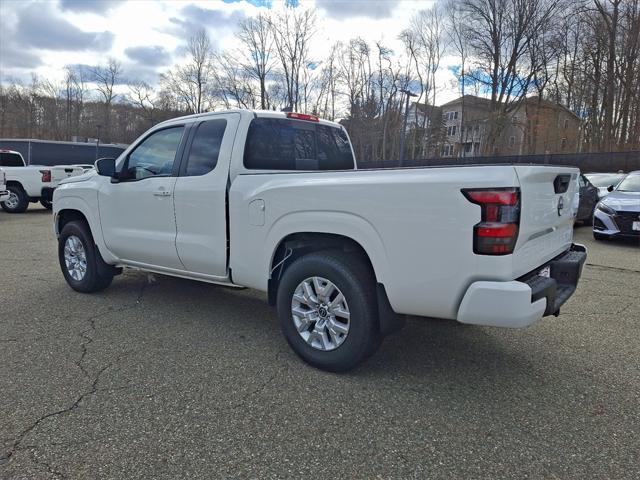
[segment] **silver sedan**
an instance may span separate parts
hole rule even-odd
[[[593,230],[594,237],[598,240],[616,237],[628,237],[640,240],[640,171],[635,171],[628,174],[606,197],[602,198],[596,206],[594,213]]]

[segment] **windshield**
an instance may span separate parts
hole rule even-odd
[[[607,187],[611,185],[617,185],[620,180],[624,178],[626,174],[588,174],[584,176],[596,187]]]
[[[616,190],[623,192],[633,192],[640,193],[640,174],[636,175],[629,175],[621,182]]]

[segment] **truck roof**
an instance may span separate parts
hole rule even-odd
[[[226,109],[211,112],[207,112],[183,116],[170,119],[160,123],[159,125],[169,124],[179,120],[204,118],[211,117],[219,114],[230,113],[239,113],[242,115],[253,115],[254,117],[273,118],[282,118],[280,119],[292,118],[304,121],[313,121],[325,125],[341,128],[343,127],[339,123],[327,120],[317,117],[314,115],[307,115],[310,117],[314,117],[314,120],[295,117],[292,115],[301,116],[308,116],[305,114],[294,112],[282,112],[269,110],[249,109]]]

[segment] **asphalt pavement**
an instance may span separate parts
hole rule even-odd
[[[275,311],[267,306],[263,294],[250,290],[236,290],[128,270],[101,294],[85,295],[71,291],[60,274],[50,212],[32,207],[23,215],[0,215],[0,479],[370,478],[491,479],[640,478],[640,248],[630,243],[594,242],[589,228],[576,228],[576,240],[589,247],[589,258],[578,291],[563,308],[560,317],[548,317],[525,331],[463,326],[454,322],[412,318],[402,332],[387,338],[375,356],[349,374],[335,375],[310,368],[294,355],[281,335]]]

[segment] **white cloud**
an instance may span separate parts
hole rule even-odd
[[[13,76],[24,78],[32,71],[41,76],[60,81],[66,64],[104,64],[108,56],[122,61],[125,76],[140,76],[151,84],[166,67],[178,62],[190,30],[205,26],[215,46],[221,49],[230,49],[237,45],[234,33],[238,20],[265,10],[268,0],[232,1],[188,0],[184,1],[168,0],[120,0],[102,1],[90,8],[75,0],[60,3],[11,0],[0,0],[0,15],[3,19],[3,26],[0,30],[0,80]],[[314,60],[322,60],[335,42],[360,37],[372,45],[379,41],[397,54],[402,54],[404,49],[398,37],[401,31],[406,28],[412,15],[433,5],[435,0],[349,0],[300,0],[300,7],[317,7],[318,29],[312,42],[311,53]],[[51,38],[51,45],[41,41],[29,49],[20,48],[13,40],[15,33],[4,25],[17,25],[35,7],[50,11],[46,18],[60,18],[69,24],[73,34],[96,44],[71,45]],[[438,73],[439,89],[437,103],[443,103],[457,96],[457,91],[450,86],[455,77],[446,67],[456,60],[443,59],[442,69]],[[162,61],[144,61],[154,49],[162,54]],[[271,8],[281,8],[281,0],[273,0]],[[19,34],[26,38],[38,32],[23,31]],[[110,45],[100,41],[106,38],[110,40]]]

